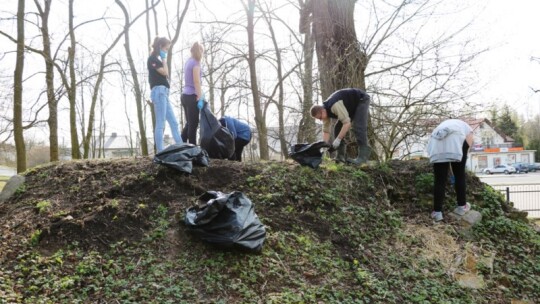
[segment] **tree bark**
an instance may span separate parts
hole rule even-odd
[[[248,61],[250,74],[251,88],[255,113],[255,121],[258,132],[260,159],[265,160],[269,160],[269,153],[266,122],[262,110],[257,78],[254,38],[254,20],[255,0],[247,0],[247,5],[243,0],[242,3],[247,15],[248,52]]]
[[[319,69],[321,76],[321,87],[323,99],[338,89],[350,87],[365,89],[365,79],[366,57],[360,48],[357,38],[354,25],[354,12],[355,0],[343,0],[339,1],[327,0],[312,0],[313,28],[313,32],[315,39]]]
[[[45,69],[46,67],[45,75],[46,83],[47,101],[49,113],[49,117],[47,121],[49,128],[50,161],[59,161],[58,138],[58,131],[57,102],[55,94],[54,81],[54,65],[51,54],[51,45],[48,25],[48,21],[52,0],[44,0],[44,7],[42,7],[38,0],[33,0],[39,12],[42,23],[40,28],[43,41],[43,53],[45,61]]]
[[[18,0],[17,23],[17,41],[16,62],[14,74],[14,137],[16,146],[17,166],[17,172],[20,173],[26,171],[26,151],[24,139],[22,119],[22,102],[24,59],[25,36],[24,31],[25,0]]]
[[[311,4],[311,0],[307,0],[306,2],[300,1],[300,33],[304,34],[304,40],[302,44],[304,63],[304,72],[301,76],[302,83],[303,97],[301,101],[301,114],[302,116],[299,124],[298,137],[298,142],[316,142],[316,124],[310,113],[310,109],[313,104],[313,59],[314,57],[315,43],[312,31],[312,20],[309,13]]]
[[[278,135],[280,146],[281,153],[284,158],[288,158],[288,144],[285,137],[284,107],[284,88],[283,84],[284,78],[282,68],[282,60],[281,53],[273,27],[269,9],[267,8],[263,15],[269,29],[271,39],[274,47],[275,55],[278,84],[278,99],[276,104],[278,112]]]
[[[130,28],[129,15],[125,7],[120,0],[114,1],[119,5],[122,10],[124,14],[125,21],[124,28],[124,35],[125,41],[124,46],[133,81],[137,112],[139,128],[141,143],[141,151],[143,156],[148,156],[148,146],[146,134],[145,121],[143,115],[143,107],[142,94],[140,86],[137,72],[132,56],[130,48],[129,31]]]
[[[75,61],[76,44],[73,21],[74,17],[73,10],[73,4],[74,0],[69,0],[69,26],[70,46],[68,50],[68,58],[70,78],[70,82],[69,87],[66,88],[67,90],[70,107],[69,109],[70,117],[71,150],[72,159],[81,159],[78,134],[77,128],[76,109],[76,84]]]

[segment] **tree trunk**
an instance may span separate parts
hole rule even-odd
[[[80,159],[81,157],[79,147],[79,142],[77,129],[76,108],[76,84],[75,61],[76,44],[73,21],[74,17],[73,12],[73,4],[74,0],[69,0],[69,26],[70,46],[68,50],[68,57],[70,77],[70,84],[67,90],[70,107],[69,109],[70,117],[71,150],[72,159]]]
[[[151,53],[152,49],[152,43],[153,41],[151,32],[150,19],[150,8],[148,4],[148,0],[146,0],[145,3],[146,12],[145,13],[146,19],[147,41],[149,54]],[[154,107],[150,103],[150,110],[152,119],[152,134],[154,133],[155,127],[156,126],[155,115]],[[157,24],[155,24],[155,29],[154,27],[155,34],[154,38],[158,36],[158,31]],[[156,19],[155,12],[154,1],[152,0],[152,5],[154,13],[154,19]],[[153,146],[153,150],[156,151],[155,142],[154,142]],[[133,138],[132,137],[131,133],[129,135],[131,140]],[[130,133],[131,131],[131,126],[129,126],[130,130]],[[138,136],[137,135],[136,140],[138,140]],[[126,116],[127,114],[127,109],[126,111]],[[129,121],[129,116],[128,118],[128,123]]]
[[[46,84],[47,100],[49,113],[49,117],[47,121],[49,128],[50,161],[59,161],[58,140],[58,129],[57,106],[57,102],[54,89],[54,64],[51,55],[51,46],[49,34],[48,21],[52,0],[45,0],[44,8],[42,8],[38,0],[33,1],[38,9],[42,24],[40,29],[41,31],[43,42],[43,53],[45,61],[45,67],[46,69],[45,74]]]
[[[124,34],[125,42],[124,46],[133,81],[137,112],[139,127],[140,136],[141,142],[141,149],[143,157],[148,155],[148,146],[146,134],[145,122],[143,112],[143,106],[142,95],[137,72],[132,56],[130,48],[129,31],[130,28],[129,15],[124,5],[118,0],[114,1],[119,5],[122,10],[124,14],[125,21],[124,28]]]
[[[278,84],[278,98],[277,102],[278,118],[278,135],[280,146],[281,153],[284,158],[288,158],[288,144],[285,137],[284,107],[284,90],[283,83],[284,79],[283,75],[282,66],[281,51],[278,44],[274,29],[273,29],[271,17],[268,11],[264,13],[265,22],[267,22],[274,49],[276,56],[276,64]]]
[[[269,153],[266,122],[262,110],[258,86],[256,70],[256,64],[254,40],[254,18],[255,0],[247,0],[247,5],[242,0],[247,16],[247,23],[248,45],[249,52],[248,55],[248,61],[250,74],[251,88],[255,113],[255,122],[257,127],[259,138],[259,143],[260,159],[265,160],[269,160]]]
[[[24,34],[25,0],[18,0],[17,23],[17,41],[16,62],[14,74],[14,137],[16,146],[17,164],[17,172],[20,173],[26,171],[26,151],[24,139],[22,120],[22,93],[23,89],[22,85],[23,81],[25,36]]]
[[[321,87],[323,99],[327,97],[336,90],[349,87],[365,89],[365,79],[366,57],[360,48],[358,43],[354,25],[354,12],[355,0],[342,0],[338,1],[328,0],[312,0],[313,28],[313,34],[315,38],[318,62],[321,79]]]
[[[301,101],[302,116],[299,124],[298,137],[298,142],[316,142],[316,126],[315,121],[311,116],[310,109],[313,104],[313,68],[314,46],[315,42],[311,28],[312,26],[312,20],[309,14],[309,8],[311,4],[311,0],[307,0],[307,2],[301,5],[300,20],[300,33],[304,34],[304,41],[302,45],[304,57],[304,72],[301,76],[302,81],[303,97]]]

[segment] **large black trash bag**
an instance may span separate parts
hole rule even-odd
[[[235,149],[234,138],[228,129],[220,124],[218,120],[210,110],[206,102],[205,103],[200,113],[200,127],[201,145],[207,152],[210,158],[219,159],[229,159],[234,153]]]
[[[291,151],[288,155],[295,161],[304,166],[308,166],[312,168],[318,168],[318,167],[322,161],[322,155],[321,148],[331,148],[331,145],[323,141],[313,143],[309,144],[308,143],[296,144],[291,147]]]
[[[236,191],[226,194],[215,191],[208,191],[199,198],[203,206],[197,206],[187,209],[185,217],[185,223],[191,231],[205,241],[224,248],[237,247],[251,251],[258,252],[262,249],[266,234],[265,228],[255,213],[253,204],[242,192]]]
[[[159,164],[187,173],[192,173],[193,165],[208,167],[208,153],[200,147],[189,143],[183,143],[181,144],[174,144],[169,146],[154,156],[153,162]]]

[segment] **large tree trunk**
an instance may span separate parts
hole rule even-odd
[[[315,38],[318,62],[321,79],[321,87],[323,99],[327,97],[336,90],[343,88],[352,87],[365,89],[365,81],[366,55],[361,51],[357,39],[354,24],[354,12],[355,0],[342,0],[338,1],[330,0],[312,0],[313,28],[313,33]]]
[[[70,105],[69,111],[70,115],[70,123],[71,145],[71,153],[72,159],[79,159],[81,158],[79,146],[79,142],[77,129],[76,108],[76,84],[75,61],[76,42],[75,37],[73,21],[74,17],[73,12],[73,4],[74,0],[69,0],[69,26],[70,46],[68,50],[68,56],[70,79],[70,84],[67,89],[68,97]]]
[[[304,41],[302,45],[304,58],[304,72],[301,76],[302,81],[303,97],[301,101],[302,116],[299,125],[297,142],[316,142],[316,125],[314,119],[311,118],[310,109],[313,104],[313,68],[314,46],[315,42],[311,28],[312,26],[312,20],[309,11],[311,0],[307,0],[305,4],[301,0],[300,23],[300,33],[304,34]]]
[[[49,113],[49,117],[47,121],[49,128],[50,161],[59,161],[58,138],[58,129],[57,106],[57,102],[54,90],[54,64],[51,55],[51,48],[48,25],[48,21],[52,0],[45,0],[43,9],[38,0],[33,0],[39,12],[41,18],[42,24],[40,29],[42,34],[43,44],[43,53],[45,61],[45,67],[46,69],[45,74],[46,84],[47,100]]]
[[[23,81],[25,37],[24,30],[25,0],[18,0],[17,23],[17,41],[16,62],[14,74],[14,137],[16,146],[17,164],[17,172],[20,173],[26,171],[26,151],[24,139],[22,119],[22,92],[23,90],[22,85]]]
[[[256,68],[256,64],[254,40],[254,18],[255,0],[248,0],[247,5],[242,0],[247,16],[247,23],[248,45],[249,52],[248,53],[248,61],[250,74],[251,88],[255,113],[255,122],[257,127],[258,133],[260,155],[260,159],[265,160],[269,160],[269,153],[266,122],[262,110],[258,86]]]

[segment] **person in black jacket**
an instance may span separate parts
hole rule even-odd
[[[156,123],[154,133],[154,140],[157,154],[164,149],[164,136],[165,122],[169,123],[172,135],[176,143],[183,143],[179,130],[179,126],[172,107],[169,100],[169,73],[167,63],[167,55],[170,45],[170,41],[164,37],[156,37],[152,46],[152,51],[147,61],[147,65],[150,85],[151,89],[151,98],[154,109]]]
[[[331,146],[337,150],[336,162],[349,162],[355,164],[366,163],[371,152],[371,148],[368,145],[367,131],[369,108],[370,99],[369,95],[360,89],[352,88],[347,88],[336,91],[332,94],[324,101],[322,105],[313,105],[310,111],[311,116],[323,122],[323,141],[330,143],[330,137],[331,117],[338,120],[334,128],[334,134],[335,138]],[[358,146],[358,153],[355,159],[346,159],[346,144],[343,140],[350,128],[354,130]]]

